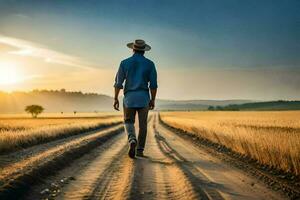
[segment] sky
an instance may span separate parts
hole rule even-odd
[[[300,100],[300,1],[294,0],[196,0],[192,1],[170,0],[154,0],[148,1],[134,0],[110,1],[90,0],[30,0],[0,0],[0,90],[7,91],[41,89],[58,89],[77,90],[113,95],[113,86],[115,74],[121,60],[131,56],[132,52],[125,45],[135,39],[143,39],[153,48],[144,55],[155,62],[158,73],[158,98],[183,100],[196,99],[234,99],[275,100],[279,99]]]

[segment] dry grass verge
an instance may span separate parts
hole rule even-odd
[[[300,112],[296,111],[292,112],[161,112],[161,118],[164,122],[173,127],[190,133],[196,136],[198,135],[211,141],[225,146],[233,151],[241,154],[256,160],[262,164],[300,176]]]
[[[111,125],[120,123],[122,119],[120,116],[112,116],[110,117],[88,118],[53,118],[49,119],[45,118],[39,119],[28,119],[16,118],[10,119],[8,118],[0,119],[0,154],[14,151],[23,148],[50,141],[56,139],[66,137],[84,132],[106,127]]]
[[[122,132],[124,127],[120,125],[119,126],[113,127],[106,130],[101,131],[70,142],[65,144],[65,148],[57,148],[53,151],[49,152],[45,152],[39,155],[37,159],[31,167],[25,166],[23,168],[19,169],[17,173],[13,173],[8,177],[6,177],[2,180],[0,180],[0,199],[22,199],[26,196],[26,192],[30,190],[33,185],[43,182],[43,179],[58,172],[60,170],[67,166],[72,162],[96,148]]]

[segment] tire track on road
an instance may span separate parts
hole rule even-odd
[[[145,152],[146,157],[139,157],[135,160],[134,165],[134,174],[129,199],[134,200],[147,199],[198,199],[194,191],[186,177],[182,172],[175,164],[171,159],[164,155],[162,151],[161,151],[155,138],[153,126],[155,118],[152,117],[149,121],[148,130],[148,135],[146,147]]]
[[[83,168],[78,171],[74,181],[63,189],[62,195],[59,196],[59,199],[124,199],[127,194],[129,189],[132,171],[132,160],[127,157],[127,143],[125,135],[120,135],[115,138],[113,142],[109,144],[108,148],[103,149],[97,156],[93,158],[87,166]]]
[[[193,188],[193,189],[198,195],[198,197],[204,200],[212,199],[217,200],[224,200],[224,199],[217,190],[213,189],[213,188],[216,184],[210,181],[203,175],[191,164],[174,149],[170,146],[166,139],[157,132],[156,133],[156,137],[158,141],[161,151],[163,152],[174,161],[186,176],[188,180],[191,184]]]

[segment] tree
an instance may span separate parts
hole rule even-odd
[[[214,106],[209,106],[208,109],[210,111],[214,111],[215,110]]]
[[[28,105],[30,106],[26,106],[25,110],[26,112],[31,114],[33,118],[38,118],[36,117],[44,111],[44,108],[42,106],[38,105]]]
[[[222,111],[223,109],[224,108],[220,106],[216,106],[215,110]]]

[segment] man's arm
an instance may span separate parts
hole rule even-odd
[[[157,73],[154,63],[153,66],[152,70],[150,74],[150,84],[149,86],[151,95],[151,99],[149,103],[149,109],[152,110],[154,109],[155,105],[155,100],[157,92],[157,87],[158,89],[157,82]]]
[[[119,102],[118,98],[120,90],[123,89],[123,83],[125,79],[125,76],[122,65],[122,61],[119,68],[119,69],[116,75],[114,87],[115,89],[114,103],[113,105],[114,109],[119,111]]]

